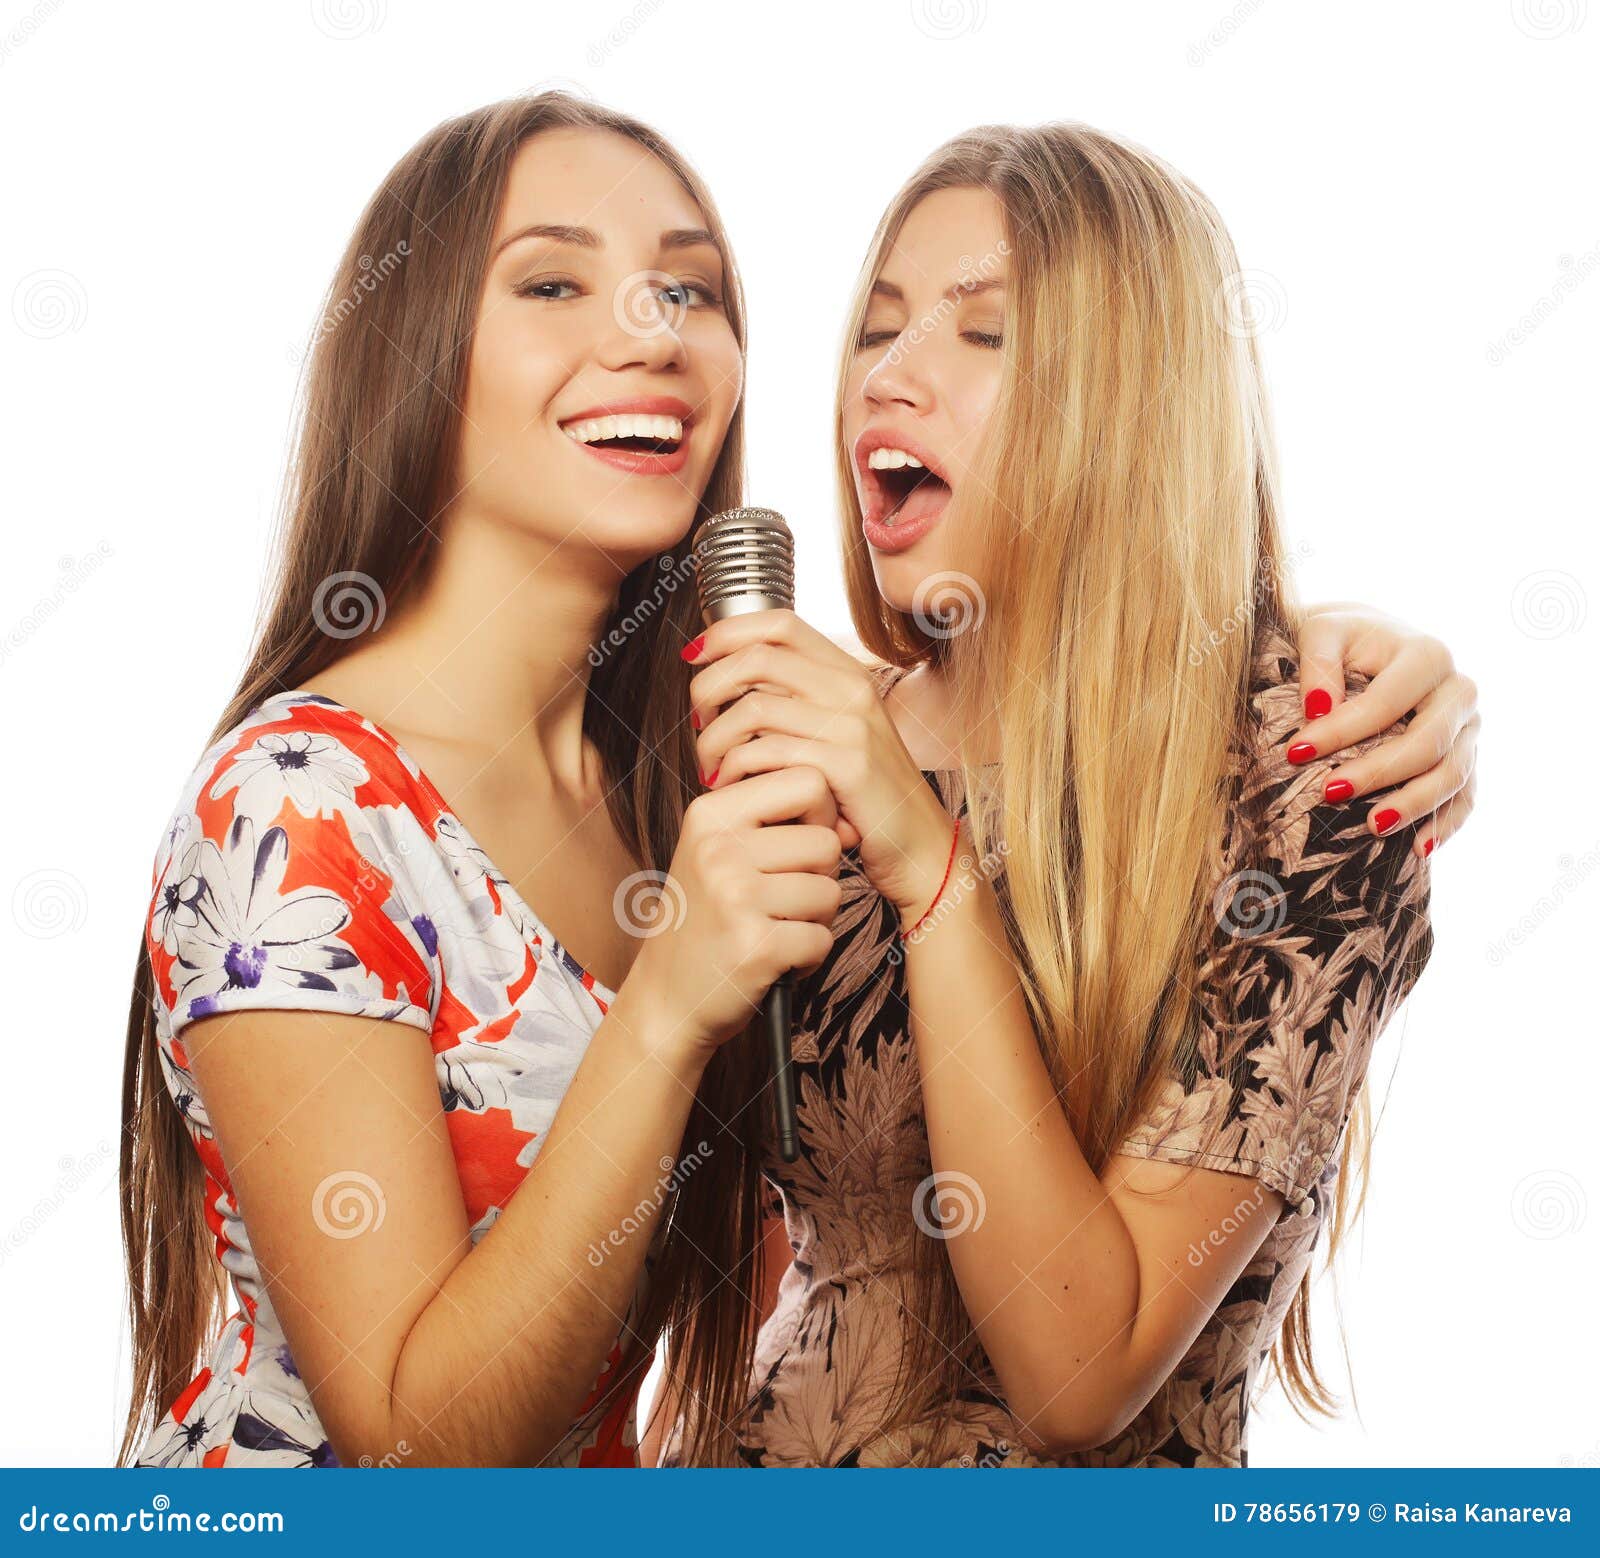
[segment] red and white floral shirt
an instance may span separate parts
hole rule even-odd
[[[338,1466],[275,1316],[181,1040],[188,1024],[213,1013],[274,1009],[356,1014],[416,1028],[431,1046],[439,1090],[474,1244],[489,1230],[533,1162],[612,993],[575,963],[473,841],[433,785],[391,737],[362,716],[319,695],[289,691],[268,699],[206,752],[187,784],[156,860],[146,935],[155,978],[154,1006],[165,1079],[205,1169],[206,1214],[240,1305],[215,1341],[210,1360],[159,1420],[136,1461],[142,1467]],[[548,1466],[636,1466],[634,1407],[640,1371],[621,1345],[644,1302],[644,1276],[605,1369]],[[383,1215],[381,1186],[354,1170],[320,1185],[315,1213],[338,1238]],[[607,1406],[601,1399],[625,1363],[634,1383]]]

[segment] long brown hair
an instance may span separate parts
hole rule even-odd
[[[1238,804],[1237,753],[1250,750],[1249,699],[1253,643],[1300,626],[1282,545],[1272,440],[1253,338],[1229,306],[1239,262],[1215,208],[1183,175],[1141,149],[1082,125],[977,128],[938,148],[892,200],[869,250],[845,338],[835,432],[847,585],[855,627],[867,648],[896,666],[936,660],[948,673],[970,729],[993,709],[1000,757],[997,770],[964,769],[979,855],[1003,858],[1012,946],[1041,1047],[1080,1147],[1098,1173],[1151,1102],[1193,1032],[1203,955],[1217,932],[1209,875],[1230,806]],[[843,428],[844,391],[872,285],[908,215],[923,197],[950,187],[989,190],[1003,210],[1007,282],[1006,367],[974,477],[964,489],[957,531],[981,583],[982,631],[958,634],[885,603],[875,584]],[[983,1387],[980,1349],[941,1240],[917,1239],[900,1385],[886,1430],[928,1420],[963,1391]],[[1297,1405],[1329,1407],[1309,1350],[1309,1275],[1278,1343],[1275,1361]],[[957,613],[979,610],[977,578],[952,576]],[[1343,1171],[1329,1251],[1344,1226],[1349,1175]],[[1345,1144],[1348,1167],[1365,1111]]]
[[[400,159],[368,202],[339,264],[308,362],[296,451],[286,484],[276,576],[249,662],[212,735],[219,738],[271,693],[300,685],[337,659],[346,645],[318,627],[320,593],[337,573],[361,574],[392,608],[420,587],[436,560],[439,523],[447,507],[482,281],[508,170],[522,143],[546,129],[587,127],[628,136],[662,161],[699,205],[726,263],[725,309],[743,350],[742,296],[720,218],[698,175],[658,133],[638,121],[560,92],[498,102],[437,126]],[[204,1171],[164,1078],[152,1005],[153,975],[142,937],[128,1024],[123,1089],[120,1185],[133,1343],[133,1393],[117,1464],[127,1464],[153,1421],[190,1381],[227,1298],[227,1284],[205,1216]],[[684,1139],[710,1146],[677,1188],[639,1331],[637,1365],[665,1326],[670,1327],[679,1375],[692,1382],[715,1422],[729,1420],[743,1396],[753,1335],[752,1278],[760,1212],[758,1045],[725,1045],[704,1075]],[[687,537],[676,560],[665,552],[641,564],[622,583],[606,642],[619,646],[593,672],[584,726],[605,764],[613,824],[646,869],[666,869],[687,799],[696,792],[694,754],[685,719],[689,671],[675,650],[698,629],[692,588],[671,589],[658,607],[660,579],[681,576]],[[742,405],[734,415],[694,523],[739,502],[743,476]],[[636,1371],[624,1368],[617,1389],[632,1387]]]

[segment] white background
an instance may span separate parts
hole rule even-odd
[[[1382,1108],[1372,1200],[1340,1281],[1362,1413],[1309,1429],[1272,1394],[1252,1426],[1256,1464],[1597,1464],[1594,1251],[1600,1225],[1594,956],[1600,837],[1595,821],[1596,342],[1600,313],[1600,17],[1579,0],[1438,4],[1039,6],[957,0],[857,4],[421,5],[340,0],[245,7],[0,4],[0,339],[4,517],[0,666],[6,757],[0,768],[8,1107],[0,1195],[0,1462],[109,1464],[127,1384],[114,1161],[127,987],[156,836],[244,656],[288,439],[296,357],[351,224],[385,169],[434,122],[495,98],[562,81],[658,124],[696,161],[720,199],[750,288],[751,498],[786,510],[802,544],[801,609],[832,630],[846,625],[834,554],[829,429],[832,365],[847,291],[879,211],[916,161],[947,135],[978,121],[1079,118],[1146,143],[1191,175],[1219,206],[1256,281],[1303,593],[1370,600],[1442,636],[1480,686],[1485,719],[1478,814],[1433,863],[1437,949],[1425,978],[1381,1043],[1374,1075]],[[1336,1318],[1324,1285],[1318,1356],[1341,1374]]]

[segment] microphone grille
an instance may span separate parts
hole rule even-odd
[[[697,536],[694,549],[701,614],[706,621],[763,609],[793,608],[795,598],[793,537],[782,515],[768,508],[742,507],[722,512],[704,523]]]

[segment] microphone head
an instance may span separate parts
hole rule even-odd
[[[717,514],[702,525],[693,548],[702,618],[708,625],[723,618],[767,609],[792,609],[795,603],[793,537],[783,517],[774,510],[745,506]]]

